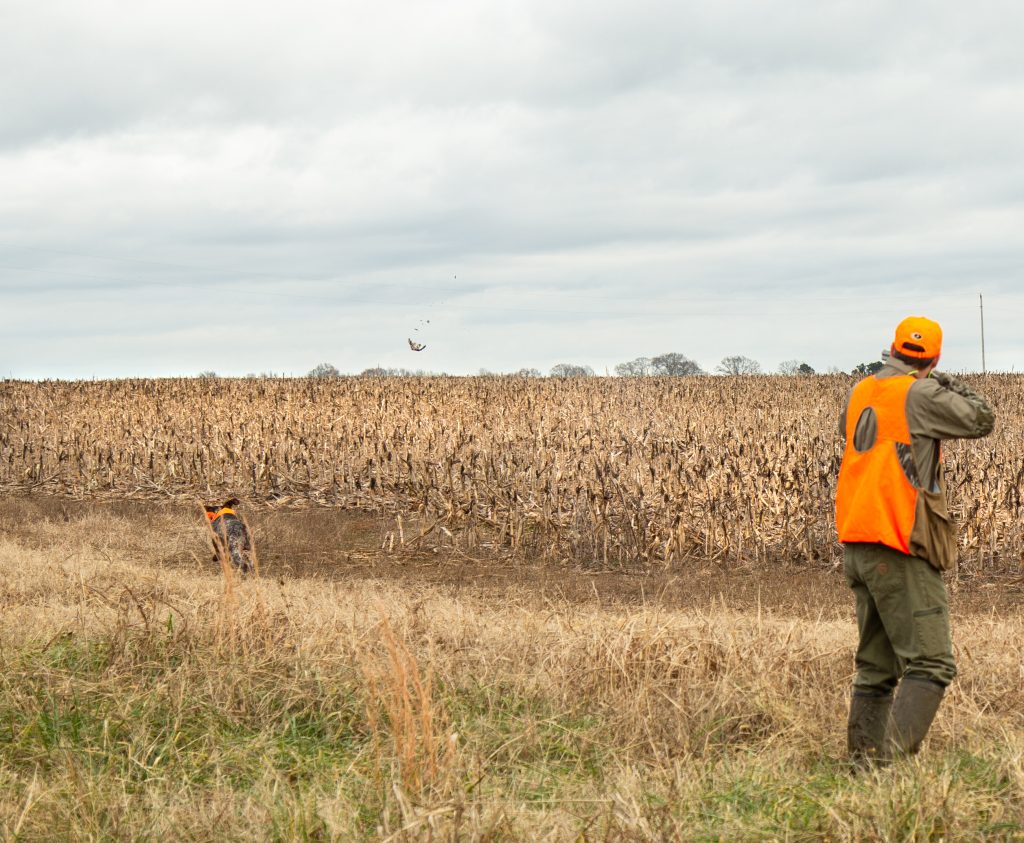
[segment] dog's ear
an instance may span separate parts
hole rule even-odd
[[[236,498],[231,498],[223,504],[223,507],[228,508],[232,508],[239,505],[240,501]]]
[[[218,511],[219,507],[216,506],[204,505],[204,508],[207,513],[210,513]]]

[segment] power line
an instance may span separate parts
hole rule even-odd
[[[979,293],[979,305],[981,325],[981,343],[982,361],[983,375],[987,373],[986,369],[985,350],[984,314],[983,299],[982,294]]]

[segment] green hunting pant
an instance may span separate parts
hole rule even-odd
[[[856,595],[856,611],[859,634],[854,685],[856,691],[880,695],[890,695],[904,674],[931,681],[945,687],[952,681],[956,673],[951,641],[947,592],[940,572],[924,559],[904,554],[883,545],[850,543],[843,546],[846,579]]]

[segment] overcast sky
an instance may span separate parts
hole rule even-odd
[[[739,2],[523,0],[328,2],[152,2],[0,0],[0,376],[35,378],[307,371],[323,361],[351,373],[376,365],[464,373],[586,363],[600,373],[632,358],[680,351],[710,370],[726,355],[747,354],[769,371],[794,358],[826,371],[877,358],[900,318],[911,313],[935,317],[946,330],[944,362],[949,369],[981,369],[978,293],[984,293],[988,367],[1024,370],[1024,3],[944,0]],[[428,345],[420,354],[408,350],[409,337]]]

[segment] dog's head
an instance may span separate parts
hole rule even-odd
[[[236,498],[231,498],[220,505],[204,505],[204,509],[206,514],[209,519],[213,520],[216,515],[224,510],[231,510],[241,502]]]

